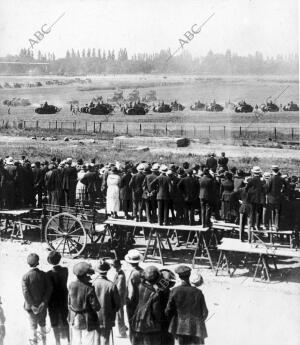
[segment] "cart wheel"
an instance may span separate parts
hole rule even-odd
[[[81,221],[71,214],[67,213],[59,213],[50,218],[47,224],[45,230],[45,239],[47,243],[51,249],[59,252],[63,255],[69,255],[73,257],[80,255],[85,248],[87,241],[87,236],[86,231]]]

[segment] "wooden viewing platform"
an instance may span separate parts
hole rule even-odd
[[[145,240],[147,241],[146,250],[144,256],[144,261],[147,260],[150,255],[150,249],[152,245],[152,253],[154,254],[157,248],[159,253],[160,262],[164,265],[163,251],[165,248],[162,239],[162,235],[165,235],[165,239],[169,248],[172,256],[173,254],[173,249],[170,240],[170,233],[173,232],[177,233],[177,231],[185,231],[190,233],[194,231],[197,237],[197,241],[193,256],[192,263],[193,267],[194,267],[196,259],[201,259],[208,260],[210,265],[213,270],[214,268],[211,257],[204,234],[209,231],[209,227],[203,227],[199,225],[195,225],[191,226],[187,225],[161,225],[153,223],[145,222],[137,222],[133,220],[119,219],[110,218],[103,222],[109,226],[128,227],[133,227],[133,233],[134,235],[137,228],[146,229],[150,229],[149,235],[147,240],[145,236]]]
[[[300,253],[297,249],[293,249],[281,247],[274,247],[262,242],[241,242],[239,239],[223,238],[222,243],[218,245],[218,249],[220,252],[215,274],[217,275],[220,268],[220,266],[225,266],[229,275],[233,276],[234,273],[238,266],[234,268],[233,272],[230,272],[230,264],[227,253],[230,252],[234,252],[245,253],[244,262],[244,266],[246,262],[247,255],[252,254],[257,254],[259,258],[257,262],[256,267],[253,278],[255,280],[259,268],[264,271],[267,277],[268,281],[270,280],[270,274],[268,265],[266,260],[266,256],[272,258],[274,265],[275,269],[277,269],[276,262],[276,257],[289,257],[300,258]]]

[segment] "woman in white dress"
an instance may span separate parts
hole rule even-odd
[[[81,182],[82,179],[85,175],[87,171],[86,165],[82,165],[77,175],[77,182],[78,180],[76,187],[76,200],[80,203],[82,206],[86,198],[86,185]]]
[[[106,199],[107,205],[107,213],[110,213],[112,217],[118,218],[117,217],[117,213],[120,209],[120,183],[121,179],[119,175],[118,174],[118,169],[115,167],[113,167],[107,178],[107,195]]]

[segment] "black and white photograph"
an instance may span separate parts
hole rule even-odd
[[[300,142],[299,107],[299,0],[0,0],[0,345],[300,345]]]

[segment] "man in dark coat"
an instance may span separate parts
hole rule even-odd
[[[94,281],[95,292],[98,299],[100,305],[100,309],[97,313],[98,317],[98,335],[100,339],[100,345],[109,345],[109,339],[112,329],[115,325],[116,314],[120,307],[120,297],[118,291],[116,287],[107,277],[107,273],[110,269],[110,265],[104,260],[100,260],[99,264],[95,270],[100,274]]]
[[[53,164],[49,164],[49,170],[45,175],[45,187],[47,191],[48,199],[49,204],[54,205],[59,205],[61,204],[62,194],[62,187],[61,174],[58,170],[56,166]]]
[[[91,265],[85,262],[79,262],[73,266],[73,272],[77,278],[77,279],[70,284],[68,289],[69,291],[68,303],[69,307],[69,322],[71,333],[71,344],[74,345],[89,344],[96,345],[98,342],[97,329],[99,323],[97,313],[100,309],[100,305],[96,295],[95,290],[90,281],[90,275],[95,273],[91,266]]]
[[[138,288],[138,303],[134,314],[130,321],[130,325],[133,333],[132,338],[132,345],[166,345],[161,343],[161,332],[162,328],[161,323],[162,316],[161,309],[160,297],[154,286],[160,277],[160,273],[157,267],[153,266],[148,266],[144,272],[143,279]]]
[[[125,168],[121,175],[120,188],[120,195],[121,209],[124,213],[126,219],[129,219],[129,215],[128,212],[129,212],[131,208],[132,198],[132,192],[130,187],[129,186],[130,181],[132,176],[132,170],[129,166],[125,166]]]
[[[36,205],[39,209],[42,205],[42,194],[44,186],[44,175],[41,169],[41,166],[39,161],[35,162],[33,169],[32,167],[33,177],[34,189],[34,193],[37,197],[37,201]]]
[[[210,170],[211,170],[215,173],[217,169],[218,163],[216,159],[215,158],[215,154],[213,153],[211,153],[207,159],[206,162],[206,167]]]
[[[280,209],[280,207],[282,199],[282,193],[283,187],[287,187],[287,182],[282,178],[279,171],[279,167],[273,164],[272,169],[273,173],[271,178],[269,179],[267,189],[267,197],[271,210],[271,215],[272,225],[275,229],[277,231],[279,227]]]
[[[193,171],[194,170],[190,169],[188,171],[188,175],[184,178],[181,179],[178,184],[178,188],[181,192],[183,196],[184,201],[185,219],[185,223],[191,225],[195,224],[194,223],[194,213],[196,205],[198,200],[199,194],[199,181],[193,177]]]
[[[221,156],[218,160],[218,164],[219,168],[223,168],[226,171],[228,171],[228,161],[229,161],[227,157],[225,156],[225,152],[223,152],[222,151]]]
[[[76,193],[77,177],[77,173],[76,169],[72,164],[72,160],[71,158],[67,158],[65,167],[64,168],[62,174],[62,188],[64,192],[65,200],[65,206],[75,207]]]
[[[168,225],[169,206],[169,202],[170,196],[172,190],[171,181],[169,177],[166,174],[168,170],[167,166],[161,166],[160,170],[161,174],[152,181],[150,185],[150,188],[157,190],[157,194],[156,199],[157,197],[158,211],[158,221],[159,225]]]
[[[210,174],[209,173],[209,169],[205,167],[203,171],[203,175],[200,179],[200,191],[199,195],[201,206],[201,214],[202,226],[205,227],[210,226],[210,221],[211,213],[214,188],[213,184],[213,180]]]
[[[145,203],[146,209],[146,217],[148,222],[151,222],[156,220],[157,216],[157,202],[156,198],[157,194],[157,190],[153,185],[151,188],[151,184],[159,175],[159,166],[156,162],[151,168],[151,173],[145,176],[145,178],[143,182],[143,199]]]
[[[99,178],[96,172],[95,171],[93,166],[89,164],[87,167],[88,171],[85,174],[81,181],[86,187],[87,199],[90,204],[93,205],[96,199],[97,186],[98,182],[98,178]]]
[[[4,194],[5,204],[6,208],[11,209],[15,208],[15,203],[16,183],[17,168],[14,164],[13,158],[9,156],[6,160],[5,171],[6,169],[5,180],[5,186],[3,186],[5,189]]]
[[[37,327],[40,326],[41,332],[41,337],[43,345],[47,344],[46,343],[46,320],[47,308],[48,302],[50,298],[52,290],[52,286],[45,272],[39,270],[37,267],[39,264],[39,256],[34,253],[30,253],[27,258],[27,263],[31,268],[23,277],[22,281],[22,285],[23,295],[25,300],[24,307],[28,314],[30,324],[31,334],[30,342],[34,344],[38,342]]]
[[[67,287],[68,273],[68,269],[59,265],[61,258],[61,254],[55,251],[51,251],[48,256],[47,260],[49,264],[53,265],[53,268],[49,271],[47,273],[48,278],[51,283],[52,287],[52,292],[49,301],[48,306],[48,310],[51,326],[53,330],[55,338],[56,345],[61,345],[61,340],[66,339],[69,343],[69,336],[68,313],[68,291]]]
[[[250,226],[256,230],[258,230],[260,225],[260,218],[262,210],[262,206],[264,202],[264,196],[263,183],[261,180],[261,173],[262,173],[261,169],[257,166],[255,166],[252,170],[253,177],[249,180],[247,185],[245,189],[248,194],[248,201],[251,205],[250,210]]]
[[[144,164],[139,164],[137,168],[138,173],[132,176],[129,186],[132,190],[133,211],[133,218],[137,221],[141,221],[142,215],[142,207],[143,183],[145,176],[143,173],[144,168]]]
[[[199,345],[204,344],[204,340],[207,336],[205,321],[208,315],[208,311],[206,305],[203,293],[197,288],[190,285],[189,278],[191,273],[191,269],[188,266],[180,265],[175,270],[181,281],[181,285],[176,287],[171,291],[168,303],[165,312],[167,316],[171,318],[169,329],[169,332],[174,335],[180,345]]]

